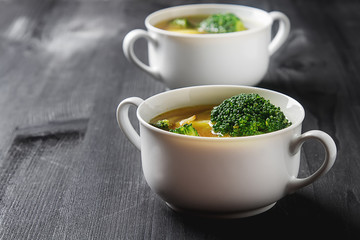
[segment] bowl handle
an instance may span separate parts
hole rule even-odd
[[[131,31],[124,37],[123,44],[123,51],[125,56],[128,60],[129,61],[133,63],[138,67],[156,79],[161,80],[159,71],[142,62],[136,55],[134,51],[134,44],[138,39],[143,38],[150,42],[152,44],[156,45],[157,41],[152,37],[150,35],[147,31],[140,29],[136,29]]]
[[[269,52],[270,56],[278,50],[283,44],[287,38],[289,34],[290,30],[290,21],[286,15],[282,13],[277,11],[274,11],[269,13],[273,20],[273,22],[277,20],[279,21],[279,26],[278,30],[276,34],[272,40],[269,46]]]
[[[129,107],[132,105],[138,107],[144,100],[140,98],[136,97],[131,97],[121,101],[117,108],[116,113],[117,122],[120,128],[132,144],[134,144],[140,151],[141,149],[141,143],[140,136],[136,131],[130,121],[128,113],[129,113]]]
[[[311,130],[301,135],[295,139],[290,143],[290,152],[295,155],[301,148],[302,144],[306,141],[310,139],[315,139],[319,141],[323,146],[325,150],[325,158],[321,166],[314,173],[307,177],[301,178],[293,177],[288,184],[287,189],[287,193],[291,193],[313,182],[326,173],[330,170],[334,163],[336,158],[337,152],[336,144],[330,136],[326,133],[322,131],[316,130]]]

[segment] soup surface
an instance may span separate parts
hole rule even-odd
[[[168,20],[162,21],[156,24],[155,27],[165,30],[169,31],[173,31],[185,33],[196,34],[203,34],[207,32],[202,32],[198,30],[198,29],[194,27],[195,28],[189,27],[192,26],[199,26],[200,22],[210,16],[208,15],[194,15],[192,16],[185,16],[180,19],[187,19],[187,20],[189,24],[190,25],[187,27],[183,25],[183,27],[180,26],[172,23],[175,19]]]
[[[164,119],[168,119],[169,123],[170,129],[175,129],[185,124],[191,124],[198,132],[199,136],[208,137],[218,137],[218,134],[212,132],[212,126],[210,120],[210,115],[212,110],[215,105],[201,105],[199,106],[185,107],[169,111],[159,115],[152,119],[151,118],[150,124],[154,124],[158,121]]]
[[[226,13],[222,14],[218,14],[206,15],[193,15],[180,17],[159,22],[160,23],[155,24],[155,27],[165,30],[170,31],[182,33],[193,34],[223,33],[241,31],[248,29],[244,25],[240,18],[239,18],[234,14],[230,13]]]
[[[205,105],[185,107],[169,111],[162,114],[150,120],[150,124],[161,129],[172,132],[192,136],[215,137],[236,137],[258,135],[277,131],[287,127],[292,124],[286,117],[279,107],[275,106],[268,100],[255,93],[241,93],[224,100],[220,105]]]

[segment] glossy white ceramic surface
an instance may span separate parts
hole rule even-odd
[[[182,88],[161,93],[144,100],[134,97],[123,100],[119,105],[117,111],[117,118],[120,127],[132,143],[141,150],[142,167],[147,182],[151,189],[156,193],[173,208],[178,210],[224,216],[248,216],[265,211],[275,204],[277,200],[292,192],[313,182],[328,171],[332,166],[336,157],[336,145],[330,136],[322,131],[316,130],[300,133],[305,113],[301,104],[292,98],[280,93],[260,88],[222,85],[223,86],[202,86]],[[267,99],[280,108],[292,123],[290,127],[271,133],[256,136],[229,138],[216,138],[187,136],[168,132],[156,128],[147,123],[155,116],[169,110],[186,106],[208,104],[219,104],[222,100],[240,93],[257,93]],[[323,144],[326,152],[323,165],[314,173],[310,176],[302,179],[297,178],[300,164],[300,148],[303,142],[309,139],[317,139]],[[128,108],[132,105],[138,106],[137,115],[140,125],[140,137],[131,125],[128,115]]]
[[[170,89],[189,86],[215,84],[237,84],[253,86],[260,82],[266,73],[268,68],[270,56],[281,47],[287,38],[290,30],[290,21],[282,12],[266,12],[260,9],[234,4],[190,4],[160,10],[149,15],[145,20],[147,30],[137,29],[130,32],[125,36],[123,43],[123,50],[126,58],[156,79],[162,82]],[[239,32],[220,34],[204,34],[198,35],[172,32],[153,27],[158,21],[197,14],[227,13],[232,12],[241,18],[248,30]],[[149,65],[145,64],[135,55],[134,44],[138,38],[144,38],[148,40],[148,47]],[[273,39],[271,39],[271,28],[275,20],[279,22],[279,28]]]

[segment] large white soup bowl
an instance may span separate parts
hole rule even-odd
[[[242,217],[254,215],[268,210],[281,198],[313,182],[326,173],[333,166],[336,156],[336,146],[332,138],[324,132],[319,130],[312,130],[305,133],[301,133],[302,124],[305,114],[304,110],[300,103],[289,96],[273,91],[254,87],[219,85],[181,88],[160,93],[145,100],[137,97],[132,97],[125,99],[119,104],[116,114],[118,123],[123,132],[128,138],[141,152],[142,167],[145,178],[151,189],[172,208],[176,210],[199,214],[226,217]],[[169,132],[156,128],[148,123],[152,118],[164,112],[181,107],[208,104],[219,104],[225,99],[241,93],[257,93],[280,108],[293,125],[275,132],[260,135],[244,137],[206,137],[188,136]],[[300,149],[304,141],[314,138],[324,145],[325,152],[324,161],[320,168],[308,177],[298,178],[300,162]],[[130,106],[137,106],[137,118],[140,124],[140,135],[133,127],[129,119],[128,112]]]

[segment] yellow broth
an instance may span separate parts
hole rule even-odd
[[[172,19],[168,20],[162,21],[156,24],[155,27],[165,30],[169,31],[173,31],[182,33],[197,34],[203,34],[206,32],[201,32],[199,31],[195,28],[180,28],[171,24],[170,23],[175,19]],[[185,18],[194,26],[198,26],[202,20],[203,20],[210,16],[211,15],[195,15],[191,16],[185,16],[180,18]]]
[[[186,16],[170,19],[163,21],[159,22],[156,24],[154,26],[160,29],[175,32],[189,34],[206,34],[210,33],[200,29],[199,26],[202,21],[213,15],[188,15],[190,16]],[[189,25],[185,24],[188,25],[185,27],[181,25],[172,24],[172,22],[177,19],[185,19],[188,21]],[[240,19],[241,24],[242,25],[238,27],[241,28],[235,31],[242,31],[248,29],[248,28],[244,26],[241,20]]]
[[[190,124],[191,123],[198,132],[199,136],[208,137],[218,137],[218,135],[212,132],[212,127],[210,121],[210,115],[211,111],[215,105],[199,105],[201,106],[184,107],[169,111],[161,114],[157,116],[150,120],[150,124],[155,124],[159,120],[168,119],[170,123],[171,129],[177,128],[186,123]],[[194,115],[196,116],[194,120]],[[185,120],[190,119],[187,121]]]

